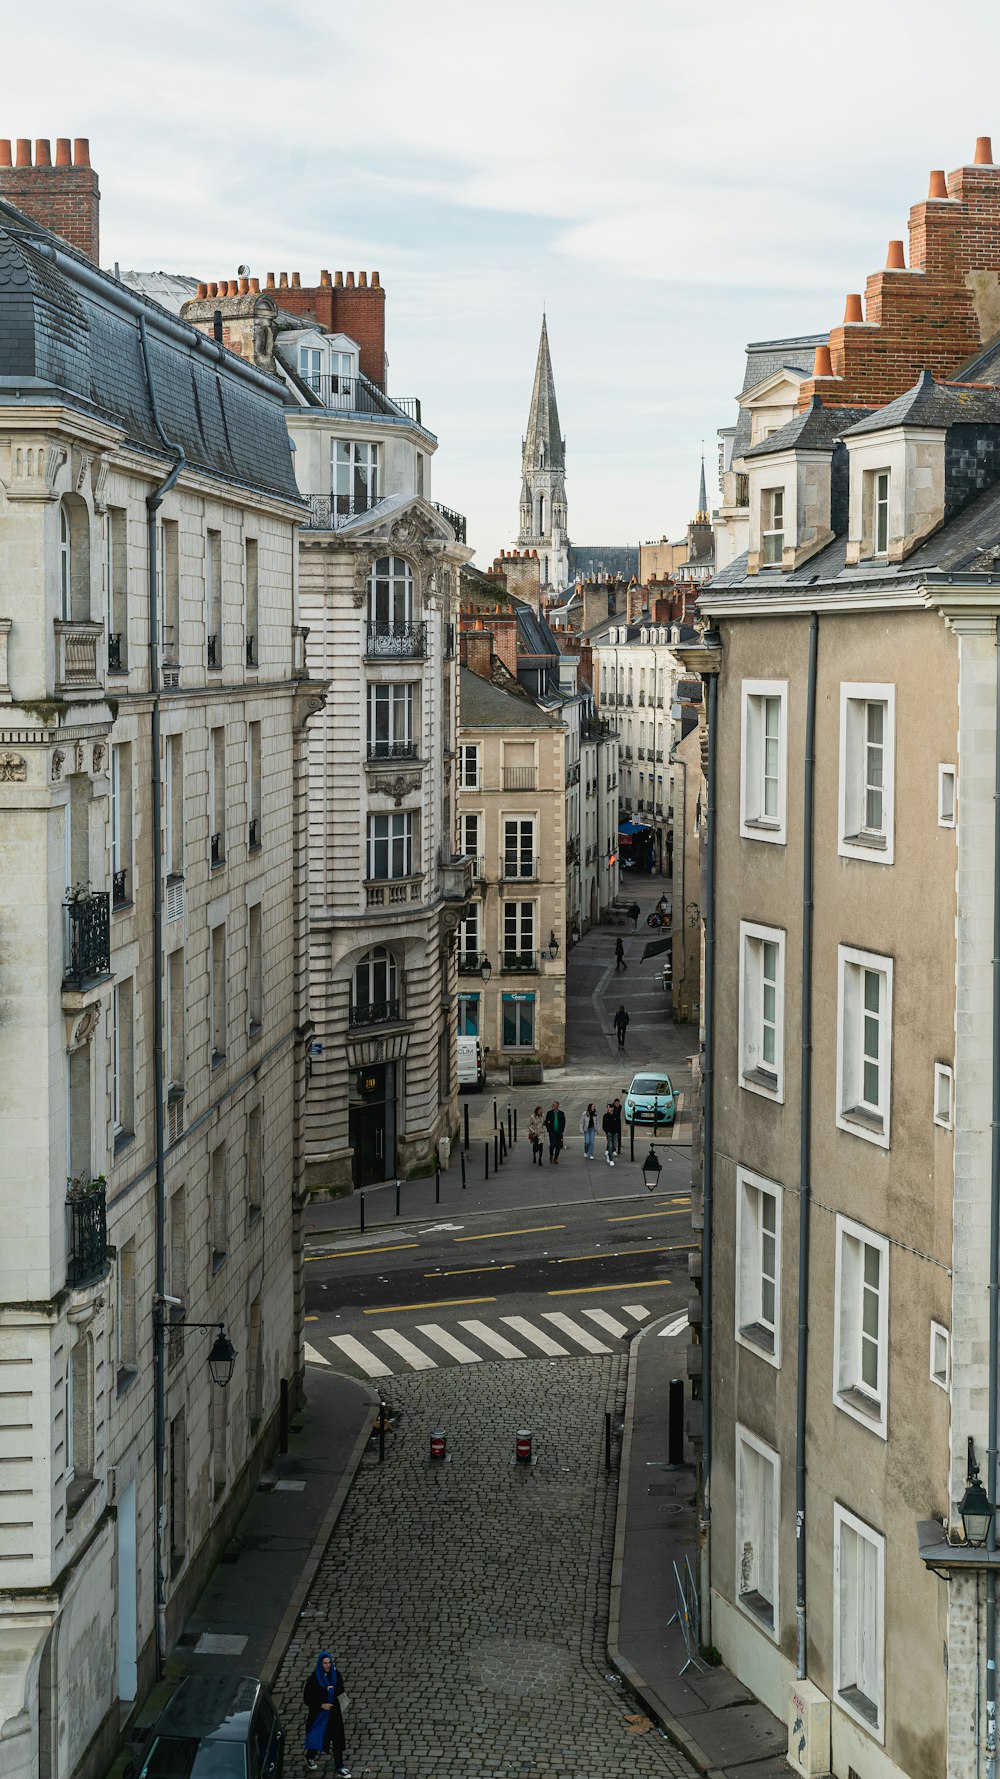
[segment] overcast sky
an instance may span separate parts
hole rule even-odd
[[[311,284],[321,268],[379,270],[386,289],[390,392],[422,397],[424,419],[441,441],[433,472],[433,495],[465,513],[481,565],[516,535],[520,464],[542,308],[546,308],[568,468],[569,527],[574,543],[622,543],[681,533],[695,506],[701,440],[715,499],[715,428],[732,422],[747,340],[822,330],[842,320],[844,297],[883,263],[888,238],[905,235],[908,206],[926,196],[928,170],[971,161],[976,135],[992,133],[1000,157],[1000,99],[974,69],[998,67],[1000,8],[925,0],[844,0],[836,7],[744,0],[508,0],[504,3],[315,0],[140,6],[132,0],[52,0],[43,8],[7,8],[3,30],[5,136],[88,136],[102,188],[102,263],[188,272],[204,278],[295,269]]]

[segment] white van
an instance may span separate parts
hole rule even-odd
[[[458,1036],[457,1041],[457,1079],[459,1090],[466,1088],[482,1091],[485,1081],[485,1069],[482,1045],[478,1037],[472,1036]]]

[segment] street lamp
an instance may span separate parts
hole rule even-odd
[[[649,1191],[653,1191],[658,1184],[661,1168],[661,1164],[656,1153],[655,1147],[651,1141],[648,1155],[642,1166],[642,1173],[645,1185]]]
[[[548,949],[542,953],[548,961],[554,961],[559,951],[559,942],[554,930],[551,929]]]
[[[484,984],[488,984],[492,974],[492,965],[488,957],[485,954],[481,960],[479,973]]]
[[[183,1313],[171,1319],[167,1312],[184,1309],[180,1299],[162,1295],[154,1298],[154,1318],[161,1332],[179,1327],[199,1329],[216,1329],[217,1333],[208,1357],[208,1362],[213,1381],[220,1389],[225,1389],[231,1381],[237,1355],[236,1350],[227,1335],[224,1322],[197,1323],[188,1321]]]
[[[987,1542],[994,1511],[980,1477],[979,1468],[975,1460],[974,1442],[970,1436],[968,1443],[967,1476],[966,1488],[959,1504],[959,1514],[962,1521],[966,1541],[970,1546],[981,1547]]]

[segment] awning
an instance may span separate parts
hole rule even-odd
[[[649,831],[646,824],[640,824],[629,820],[619,825],[619,833],[626,835],[633,835],[641,833],[645,833]]]
[[[643,960],[662,954],[672,948],[672,934],[650,942],[645,946],[642,956]]]

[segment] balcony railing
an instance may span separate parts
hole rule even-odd
[[[225,854],[224,835],[220,832],[210,835],[210,860],[212,868],[221,867],[225,862]]]
[[[503,788],[508,791],[521,790],[534,790],[536,786],[536,771],[534,766],[505,766],[503,770]]]
[[[117,909],[128,905],[131,899],[128,888],[128,873],[126,868],[113,873],[112,906]]]
[[[365,885],[367,906],[372,907],[397,906],[421,900],[423,879],[421,875],[397,879],[368,880]]]
[[[68,897],[64,905],[66,920],[66,944],[64,986],[77,990],[110,974],[110,898],[107,891]]]
[[[578,838],[575,838],[567,844],[565,856],[567,865],[579,863],[580,857],[580,843]]]
[[[317,373],[304,379],[322,407],[349,414],[380,415],[390,419],[410,419],[421,425],[421,403],[419,398],[391,398],[363,376],[356,378]]]
[[[612,726],[609,721],[596,717],[582,719],[581,733],[583,740],[600,741],[612,733]],[[606,703],[613,703],[614,699],[608,699]]]
[[[123,638],[122,633],[109,634],[107,639],[108,671],[114,673],[126,671],[123,660]]]
[[[417,743],[413,740],[378,740],[368,742],[367,756],[370,761],[388,761],[402,759],[415,759],[417,755]]]
[[[257,850],[261,847],[260,830],[260,821],[258,817],[252,817],[248,824],[248,850],[252,852]]]
[[[638,695],[638,705],[644,707],[646,703],[646,695],[644,691],[640,691]]]
[[[501,876],[503,880],[529,880],[539,877],[540,860],[538,856],[508,855],[501,862]]]
[[[527,973],[537,971],[536,951],[528,951],[503,951],[502,956],[502,971],[510,973]]]
[[[451,526],[459,543],[465,544],[467,540],[467,524],[466,517],[448,508],[441,503],[436,501],[432,503],[436,509],[446,520]]]
[[[484,954],[479,951],[461,951],[458,956],[458,974],[465,976],[480,975]]]
[[[70,1287],[79,1287],[97,1280],[103,1275],[107,1256],[106,1187],[102,1180],[85,1182],[69,1182],[67,1191],[68,1243],[67,1282]]]
[[[426,654],[427,626],[426,621],[409,622],[382,622],[370,623],[368,627],[366,652],[369,657],[420,658]]]
[[[401,1002],[399,997],[381,1001],[352,1005],[349,1011],[349,1027],[354,1028],[375,1025],[398,1021],[401,1016]]]
[[[206,640],[206,664],[209,669],[218,670],[221,666],[221,655],[218,636],[214,634],[209,634]]]
[[[55,619],[56,655],[56,688],[59,693],[99,689],[101,682],[98,671],[98,648],[105,631],[101,624]]]
[[[259,665],[257,654],[257,639],[255,635],[251,634],[247,634],[245,640],[246,664],[247,668],[255,668]]]
[[[633,751],[630,746],[626,746],[621,750],[622,756],[626,761],[631,762],[633,758]]]

